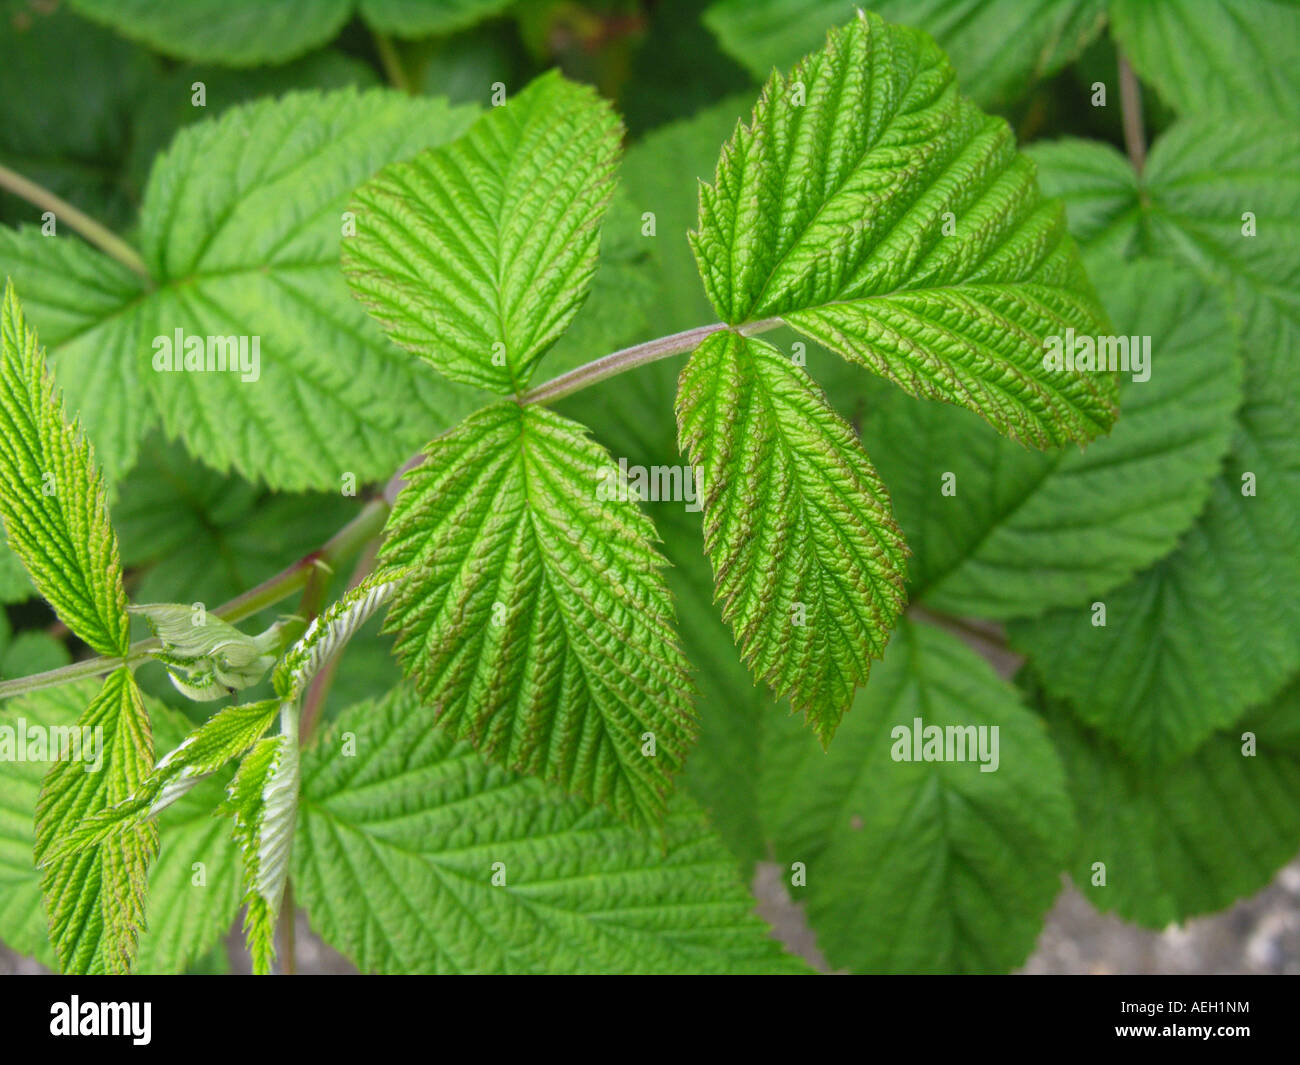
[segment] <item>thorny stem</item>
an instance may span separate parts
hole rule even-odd
[[[139,253],[125,241],[104,226],[40,185],[0,164],[0,186],[40,208],[53,212],[57,219],[64,222],[88,241],[129,269],[147,280],[151,280],[148,269]]]
[[[1139,177],[1143,171],[1147,153],[1143,122],[1141,95],[1139,82],[1126,56],[1120,53],[1118,59],[1123,131],[1128,156]]]

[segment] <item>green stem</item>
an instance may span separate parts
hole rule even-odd
[[[401,59],[395,44],[387,34],[376,32],[373,35],[377,51],[386,76],[394,87],[411,95],[415,95],[415,89],[401,62]]]
[[[556,377],[532,389],[520,398],[520,404],[550,403],[584,389],[600,381],[657,360],[694,349],[709,335],[732,327],[719,323],[715,323],[652,340],[609,354]],[[750,335],[768,331],[782,324],[779,318],[770,318],[746,324],[738,328],[739,332]]]
[[[125,241],[107,228],[43,187],[0,164],[0,187],[5,189],[44,210],[52,211],[56,217],[112,258],[147,280],[151,280],[148,269],[139,253]]]
[[[354,555],[381,533],[390,506],[382,500],[373,500],[318,550],[300,559],[263,583],[216,608],[215,614],[233,625],[308,587],[313,576],[332,569],[337,563]],[[148,660],[149,652],[160,647],[158,639],[150,638],[132,644],[125,659],[109,656],[88,659],[41,673],[0,682],[0,699],[11,697],[111,672],[123,663],[134,666]]]

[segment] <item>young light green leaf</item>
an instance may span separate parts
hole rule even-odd
[[[225,780],[220,775],[202,782],[159,816],[159,854],[150,867],[145,915],[148,928],[141,933],[134,972],[176,973],[219,942],[234,922],[241,896],[237,852],[226,824],[212,815],[223,793]],[[0,791],[6,799],[0,812],[0,939],[11,949],[57,967],[41,894],[41,874],[33,864],[34,818],[42,778],[53,763],[46,743],[44,754],[32,742],[43,729],[52,737],[73,726],[100,686],[93,680],[33,692],[0,707],[0,736],[12,735],[23,756],[0,759]],[[189,726],[184,717],[145,697],[157,746],[168,749],[181,743]]]
[[[708,337],[692,356],[681,377],[677,406],[682,448],[699,468],[703,481],[706,549],[712,561],[717,592],[745,659],[757,675],[807,717],[824,742],[830,740],[857,687],[866,682],[872,657],[879,658],[904,604],[905,545],[892,516],[887,493],[852,430],[830,408],[808,376],[767,343],[725,329]]]
[[[357,190],[352,209],[357,217],[357,234],[344,242],[343,265],[353,292],[399,345],[420,354],[451,379],[499,392],[523,392],[537,362],[581,307],[595,270],[602,215],[612,190],[622,125],[610,107],[591,89],[550,73],[480,119],[461,140],[389,167]]]
[[[404,668],[456,738],[469,738],[495,762],[543,777],[628,819],[646,823],[660,818],[672,775],[681,767],[693,729],[686,663],[679,648],[652,527],[634,502],[619,498],[616,467],[582,427],[543,408],[506,402],[486,408],[428,445],[426,462],[411,472],[389,520],[382,561],[412,574],[397,587],[386,621]]]
[[[381,606],[390,600],[404,574],[394,570],[384,570],[371,574],[313,619],[304,634],[285,655],[273,674],[274,686],[281,700],[295,701],[306,689],[321,668],[335,656],[349,640]]]
[[[1192,754],[1158,771],[1126,758],[1123,752],[1078,724],[1058,705],[1049,707],[1050,732],[1067,770],[1069,789],[1078,810],[1080,831],[1066,868],[1079,889],[1097,909],[1157,930],[1220,909],[1265,887],[1296,852],[1300,839],[1300,683],[1294,682],[1270,703],[1252,710],[1230,731],[1217,733]],[[1104,864],[1105,884],[1098,883],[1098,863]]]
[[[236,691],[257,684],[274,663],[281,626],[277,623],[256,637],[247,635],[214,614],[196,612],[192,605],[160,603],[130,607],[129,612],[144,616],[163,647],[149,653],[164,664],[175,688],[192,700],[205,701],[224,698]]]
[[[940,404],[919,404],[898,393],[868,400],[861,433],[892,493],[895,512],[912,552],[910,598],[948,613],[987,618],[1031,617],[1047,609],[1093,601],[1169,553],[1205,505],[1232,438],[1241,391],[1236,341],[1223,296],[1187,269],[1161,260],[1109,265],[1101,290],[1118,334],[1131,370],[1122,376],[1123,415],[1110,435],[1085,449],[1067,448],[1043,454],[990,434],[971,414]]]
[[[1074,824],[1064,774],[1042,725],[990,666],[953,636],[928,626],[904,622],[827,753],[784,718],[765,722],[760,796],[764,824],[779,863],[803,862],[807,885],[791,888],[795,902],[803,902],[819,946],[832,966],[863,972],[1004,972],[1020,964],[1034,946],[1046,912],[1060,889],[1059,871],[1072,846]]]
[[[1022,94],[1028,83],[1051,75],[1075,57],[1098,32],[1105,21],[1106,0],[874,0],[868,7],[881,17],[927,31],[950,56],[964,90],[983,106],[1002,104]],[[716,0],[703,16],[726,50],[762,79],[775,67],[786,68],[820,44],[826,27],[841,22],[854,6],[841,0]]]
[[[789,74],[770,77],[748,125],[741,125],[723,151],[714,182],[701,188],[699,230],[691,237],[705,286],[718,313],[732,325],[778,316],[809,337],[917,395],[967,406],[1004,434],[1039,447],[1086,441],[1109,429],[1115,417],[1113,374],[1046,368],[1044,344],[1049,337],[1110,332],[1068,233],[1061,205],[1040,199],[1031,162],[1019,154],[1006,121],[985,115],[955,89],[952,67],[926,35],[862,13]]]
[[[23,562],[37,588],[71,630],[103,655],[125,655],[129,644],[129,627],[116,538],[109,520],[102,479],[91,448],[76,424],[67,423],[58,391],[46,369],[44,357],[11,282],[6,287],[0,315],[0,507],[9,544]]]
[[[153,756],[150,723],[130,669],[122,665],[105,679],[102,688],[75,724],[82,737],[91,736],[102,760],[97,770],[85,757],[84,737],[81,759],[65,758],[55,762],[44,779],[36,809],[35,862],[43,868],[42,889],[50,924],[50,934],[62,971],[80,973],[123,973],[129,971],[144,924],[147,872],[157,849],[157,830],[153,824],[140,824],[82,852],[53,857],[59,841],[83,820],[125,800],[138,789],[151,768]]]
[[[273,700],[224,708],[192,732],[156,764],[153,770],[133,792],[121,801],[86,818],[51,842],[46,861],[82,852],[132,829],[153,817],[189,792],[198,782],[215,773],[249,749],[265,732],[280,711],[280,700]]]
[[[260,740],[246,755],[228,789],[225,807],[234,817],[234,834],[243,859],[246,910],[244,930],[256,975],[269,975],[274,957],[274,931],[284,893],[297,818],[300,777],[299,749],[296,735],[285,733]]]
[[[694,804],[680,795],[670,802],[662,844],[536,779],[500,770],[435,723],[436,711],[403,688],[377,702],[353,706],[304,758],[303,815],[293,855],[293,882],[315,930],[367,972],[504,973],[548,972],[731,973],[807,971],[769,936],[721,843]],[[354,735],[358,757],[341,756],[340,731]]]
[[[1144,80],[1151,83],[1177,112],[1192,115],[1218,114],[1229,120],[1249,111],[1287,116],[1300,121],[1300,8],[1287,0],[1163,0],[1158,4],[1139,0],[1110,0],[1109,12],[1112,35]]]

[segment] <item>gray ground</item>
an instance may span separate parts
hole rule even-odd
[[[1037,948],[1020,972],[1031,974],[1097,974],[1120,973],[1182,974],[1209,973],[1300,974],[1300,858],[1282,870],[1268,888],[1224,912],[1156,932],[1139,929],[1116,918],[1097,914],[1074,888],[1066,883],[1039,939]],[[829,970],[800,911],[786,896],[779,867],[765,862],[759,869],[754,882],[761,912],[791,949],[807,958],[824,971]],[[345,973],[355,971],[347,961],[312,935],[300,912],[297,927],[298,972],[306,973]],[[0,974],[32,974],[46,971],[36,962],[0,948]],[[248,962],[236,932],[229,941],[229,954],[234,972],[248,972]]]

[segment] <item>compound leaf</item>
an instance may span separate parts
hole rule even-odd
[[[0,499],[0,510],[9,544],[25,565],[36,587],[71,630],[102,654],[125,656],[129,642],[129,627],[117,540],[109,520],[103,482],[91,448],[77,425],[66,422],[60,395],[48,371],[34,331],[28,326],[13,285],[7,284],[0,313]]]
[[[388,167],[356,192],[357,235],[345,241],[343,264],[354,294],[368,307],[396,343],[423,356],[449,378],[498,392],[522,392],[537,362],[581,307],[596,267],[600,220],[612,191],[622,125],[611,109],[591,88],[571,83],[553,72],[480,119],[461,140]]]
[[[693,354],[681,377],[677,405],[682,446],[702,475],[706,549],[711,559],[719,598],[748,665],[780,695],[789,695],[794,709],[805,714],[824,741],[831,737],[856,688],[866,682],[872,658],[880,656],[904,604],[905,547],[890,510],[888,495],[851,428],[834,413],[811,380],[771,345],[727,329],[710,335]]]
[[[486,408],[428,446],[424,463],[411,472],[389,519],[382,561],[411,573],[396,589],[386,624],[404,668],[428,703],[440,706],[445,726],[456,738],[469,738],[497,762],[556,781],[567,790],[640,822],[657,820],[673,773],[681,766],[693,730],[686,663],[678,646],[672,612],[650,521],[616,489],[618,469],[578,424],[544,409],[507,402]]]
[[[753,912],[753,901],[736,876],[733,862],[696,807],[678,796],[669,805],[662,844],[542,782],[497,768],[435,723],[436,712],[403,688],[380,700],[346,709],[335,729],[304,756],[302,819],[294,849],[293,882],[315,930],[367,972],[723,973],[804,971],[804,966],[784,953]],[[357,757],[340,756],[341,732],[354,734]]]
[[[862,13],[786,76],[772,74],[748,124],[742,125],[724,149],[713,184],[701,187],[699,228],[692,242],[713,307],[731,325],[777,317],[818,342],[917,395],[967,406],[1004,434],[1040,447],[1088,440],[1110,428],[1115,416],[1113,374],[1051,370],[1044,366],[1044,342],[1048,337],[1109,332],[1066,227],[1063,208],[1039,196],[1032,162],[1018,153],[1006,121],[986,115],[956,90],[951,65],[927,36]]]

